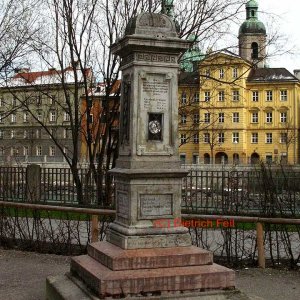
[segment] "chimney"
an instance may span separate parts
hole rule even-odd
[[[14,69],[14,70],[16,74],[21,73],[27,73],[31,70],[28,68],[18,68]]]

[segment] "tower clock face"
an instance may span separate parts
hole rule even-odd
[[[148,116],[148,140],[151,141],[162,141],[162,136],[163,118],[163,114],[159,113],[149,113]]]

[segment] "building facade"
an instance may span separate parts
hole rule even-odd
[[[64,162],[64,157],[63,152],[72,158],[73,152],[73,137],[70,126],[71,120],[75,113],[74,94],[75,89],[74,80],[74,73],[71,68],[67,68],[61,72],[55,69],[49,69],[48,71],[30,72],[29,69],[18,70],[14,76],[0,88],[0,159],[2,162],[13,163],[34,162],[38,163],[47,162]],[[83,88],[78,88],[79,93],[83,93]],[[64,84],[62,84],[62,76],[64,76]]]
[[[193,107],[193,113],[186,118],[192,117],[197,109],[199,115],[198,130],[198,147],[191,143],[192,139],[185,139],[189,134],[187,126],[181,122],[180,131],[181,146],[180,150],[182,161],[192,165],[195,161],[194,156],[198,153],[200,163],[241,163],[245,164],[263,161],[275,163],[287,163],[294,164],[299,163],[299,138],[300,86],[299,79],[284,68],[269,68],[265,66],[266,52],[266,31],[263,23],[258,20],[258,6],[256,1],[252,0],[246,4],[247,18],[239,30],[239,55],[226,51],[206,55],[199,65],[199,100],[197,108]],[[179,102],[181,102],[189,87],[184,82],[180,80]],[[181,78],[189,76],[181,74]]]

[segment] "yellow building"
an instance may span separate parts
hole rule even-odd
[[[276,163],[299,163],[299,122],[300,84],[297,78],[284,68],[269,68],[265,66],[266,49],[266,29],[257,17],[258,6],[256,1],[252,0],[246,4],[247,18],[240,28],[239,35],[239,55],[226,51],[206,55],[199,65],[199,95],[196,109],[195,102],[184,101],[186,96],[188,101],[195,92],[196,85],[189,84],[187,79],[185,83],[183,78],[189,78],[192,73],[181,75],[179,93],[180,110],[179,115],[181,145],[180,150],[182,161],[188,164],[196,163],[196,155],[199,154],[199,163],[254,163],[261,160]],[[196,114],[199,114],[198,123],[192,122]],[[198,143],[195,143],[193,137],[198,136]]]

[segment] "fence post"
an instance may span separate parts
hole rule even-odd
[[[28,165],[26,169],[26,199],[28,202],[35,203],[40,201],[41,193],[41,169],[39,165],[31,164],[33,165]]]
[[[92,223],[91,234],[92,232],[91,242],[93,243],[98,241],[99,232],[99,228],[98,224],[99,220],[98,219],[98,215],[92,215]]]
[[[263,224],[259,222],[257,222],[256,227],[257,240],[258,256],[258,265],[259,267],[264,269],[265,267],[265,257],[264,240],[264,235]]]

